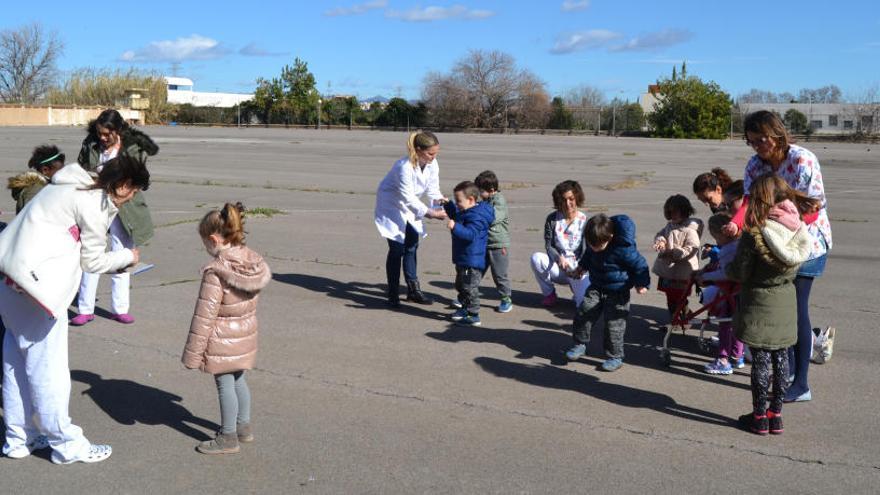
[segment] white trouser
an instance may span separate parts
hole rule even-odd
[[[71,382],[68,364],[68,321],[66,317],[53,319],[27,296],[14,291],[5,284],[0,284],[0,314],[6,327],[3,349],[3,409],[6,426],[5,441],[2,451],[5,455],[12,451],[26,449],[26,444],[34,439],[41,431],[46,435],[53,450],[53,458],[62,461],[68,461],[88,455],[90,443],[84,436],[81,428],[72,424],[69,415],[69,405]]]
[[[555,291],[554,284],[568,284],[572,290],[575,307],[579,307],[584,298],[585,293],[590,284],[589,276],[586,274],[580,279],[570,277],[568,274],[561,270],[557,262],[552,262],[547,254],[543,252],[535,252],[531,258],[531,267],[543,295],[547,296]]]
[[[130,273],[128,271],[111,275],[111,309],[114,314],[124,314],[129,312]],[[94,315],[96,296],[100,274],[83,272],[78,297],[78,314]],[[134,247],[132,240],[124,228],[118,215],[110,225],[109,234],[111,252]]]

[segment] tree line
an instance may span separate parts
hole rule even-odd
[[[62,81],[56,66],[64,47],[57,35],[36,23],[0,31],[0,102],[116,106],[128,89],[139,88],[150,100],[147,121],[174,121],[184,123],[246,123],[296,125],[370,126],[399,128],[430,127],[445,130],[477,128],[504,131],[523,129],[558,129],[608,133],[647,132],[656,136],[678,138],[721,138],[740,130],[742,118],[738,103],[836,103],[842,101],[841,90],[835,85],[800,90],[797,95],[754,89],[734,99],[714,81],[705,81],[687,72],[686,64],[673,68],[671,75],[657,78],[654,94],[657,101],[647,116],[640,104],[615,97],[608,102],[601,90],[585,84],[551,97],[543,80],[529,70],[518,66],[512,55],[499,51],[472,50],[455,62],[448,72],[431,72],[423,78],[420,98],[415,102],[398,97],[362,106],[355,96],[322,95],[317,88],[317,80],[305,61],[298,58],[283,67],[277,77],[257,79],[253,98],[233,110],[168,104],[165,80],[155,71],[82,68],[72,71]],[[810,132],[806,116],[794,109],[782,116],[793,132]],[[877,90],[860,99],[860,103],[877,105]]]

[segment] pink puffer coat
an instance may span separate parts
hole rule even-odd
[[[210,374],[220,374],[253,368],[257,349],[257,333],[258,327],[256,313],[259,291],[267,285],[271,278],[270,269],[259,254],[244,246],[235,246],[221,251],[219,255],[202,269],[203,276],[199,294],[182,358],[183,364],[190,369],[199,369]]]

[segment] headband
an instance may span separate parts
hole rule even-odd
[[[57,158],[63,153],[59,152],[52,156],[39,162],[38,165],[43,165],[51,162]]]

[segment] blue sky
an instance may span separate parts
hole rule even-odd
[[[198,91],[252,92],[256,78],[277,76],[282,66],[299,57],[307,62],[323,92],[354,94],[362,98],[378,95],[418,98],[426,72],[446,72],[471,49],[501,50],[513,56],[519,67],[527,68],[544,80],[551,96],[585,83],[602,89],[608,97],[634,98],[681,60],[687,60],[690,72],[719,84],[734,96],[754,88],[795,93],[801,88],[837,84],[846,96],[857,97],[880,83],[880,11],[875,0],[858,0],[833,3],[813,0],[720,2],[711,0],[653,1],[599,0],[488,1],[466,0],[365,0],[224,2],[168,1],[88,3],[52,0],[35,5],[16,1],[4,6],[0,29],[35,21],[57,32],[66,45],[61,70],[83,67],[138,67],[170,74],[172,63],[179,63],[179,75],[192,78]]]

